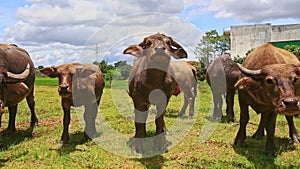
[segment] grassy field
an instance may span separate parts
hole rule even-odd
[[[126,139],[134,136],[133,107],[132,103],[126,92],[126,82],[113,82],[112,89],[106,88],[101,101],[97,122],[97,130],[101,135],[94,140],[98,143],[83,140],[83,129],[80,123],[81,117],[78,109],[72,109],[72,118],[70,126],[70,139],[69,144],[63,146],[59,143],[62,130],[62,123],[63,113],[60,104],[60,98],[57,92],[57,80],[48,78],[37,78],[35,86],[36,112],[39,119],[39,126],[33,129],[33,135],[28,128],[30,119],[30,112],[24,100],[20,103],[17,116],[17,132],[9,135],[0,135],[0,167],[7,168],[300,168],[300,147],[289,139],[287,123],[284,116],[278,116],[275,135],[275,140],[279,154],[275,159],[264,155],[266,139],[260,140],[255,140],[250,137],[257,129],[259,117],[255,112],[251,112],[250,122],[247,127],[246,147],[234,148],[232,144],[238,129],[239,111],[237,100],[235,108],[237,122],[231,123],[210,123],[205,119],[211,113],[212,107],[211,93],[208,86],[205,82],[200,82],[199,86],[195,119],[178,119],[177,114],[182,103],[182,95],[172,97],[167,108],[165,122],[171,133],[166,137],[170,144],[168,152],[150,157],[144,158],[130,158],[128,153],[129,147],[123,147],[128,143]],[[155,128],[153,120],[154,115],[150,112],[147,130],[149,135],[153,135]],[[3,114],[1,131],[7,127],[8,113]],[[180,133],[177,140],[172,138],[173,133]],[[112,130],[121,134],[120,138],[112,134]],[[296,124],[299,128],[300,118],[295,118]],[[124,148],[121,152],[119,147]],[[184,128],[184,133],[180,132]]]

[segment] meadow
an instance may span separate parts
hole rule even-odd
[[[97,130],[101,134],[93,141],[84,141],[83,136],[83,128],[80,122],[82,118],[80,114],[80,109],[72,109],[71,118],[69,143],[65,145],[60,145],[60,138],[63,128],[62,124],[63,114],[57,89],[57,79],[43,78],[38,77],[35,86],[36,113],[39,119],[39,124],[32,132],[29,128],[30,113],[25,100],[19,104],[16,122],[17,132],[13,134],[3,135],[2,131],[7,127],[8,117],[8,111],[3,115],[0,137],[0,167],[5,168],[126,168],[224,168],[300,168],[300,146],[289,139],[287,123],[284,116],[278,115],[275,134],[275,140],[278,150],[278,156],[274,158],[264,155],[266,138],[259,140],[251,139],[258,126],[259,116],[251,110],[250,115],[250,121],[247,127],[246,147],[234,147],[233,142],[238,129],[239,111],[236,95],[235,108],[236,121],[232,123],[220,122],[210,122],[206,119],[213,111],[211,92],[206,82],[199,82],[196,104],[197,112],[194,119],[187,118],[179,119],[177,115],[182,105],[182,94],[177,97],[172,97],[166,111],[165,122],[170,131],[167,140],[169,144],[168,151],[162,154],[155,155],[142,158],[140,156],[134,157],[130,156],[130,140],[126,140],[134,135],[133,105],[126,91],[127,85],[126,81],[113,81],[112,88],[105,87],[100,106],[97,121]],[[155,133],[155,125],[153,121],[154,110],[151,106],[147,131],[150,136]],[[300,118],[295,118],[296,127],[300,130]],[[112,131],[116,131],[119,135],[113,134]]]

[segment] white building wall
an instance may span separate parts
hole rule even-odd
[[[288,25],[281,25],[273,26],[269,23],[265,24],[250,25],[238,26],[231,26],[230,28],[231,46],[231,56],[234,57],[238,56],[243,57],[245,57],[245,54],[250,50],[254,48],[262,45],[268,42],[288,41],[293,40],[300,40],[300,24]]]

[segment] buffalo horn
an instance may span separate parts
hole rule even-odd
[[[15,74],[10,72],[7,72],[7,77],[11,78],[12,79],[22,80],[28,77],[30,70],[30,66],[28,63],[27,66],[23,72],[19,74]]]
[[[246,68],[244,68],[241,64],[237,63],[237,65],[241,71],[243,73],[248,76],[254,76],[261,75],[262,71],[261,73],[261,70],[250,70]]]

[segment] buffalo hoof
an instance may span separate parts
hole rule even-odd
[[[277,153],[275,149],[268,149],[270,150],[266,150],[266,152],[267,156],[274,157],[278,156],[277,155]]]
[[[296,143],[300,143],[300,138],[298,134],[293,134],[292,140]]]
[[[263,131],[262,133],[257,131],[257,132],[252,135],[252,138],[258,140],[259,140],[263,139],[264,135]]]
[[[30,127],[33,128],[33,127],[38,126],[38,119],[34,119],[36,120],[32,120],[30,123]]]
[[[143,154],[143,152],[142,139],[134,139],[134,143],[131,148],[131,153],[132,155]]]
[[[14,127],[11,127],[7,128],[5,131],[4,129],[4,134],[10,134],[16,132],[16,128]]]
[[[5,135],[9,135],[16,132],[16,128],[8,128],[4,130],[2,134]]]
[[[185,114],[180,112],[178,115],[179,118],[183,118],[184,115]]]
[[[245,144],[245,140],[244,139],[240,139],[236,138],[234,142],[234,146],[238,147],[246,145]]]
[[[90,138],[88,134],[85,132],[84,133],[84,140],[87,141],[92,140],[92,138]]]
[[[159,154],[165,152],[167,150],[166,147],[166,141],[165,134],[161,134],[154,137],[154,152],[159,153]]]
[[[221,121],[221,117],[209,116],[207,118],[208,121],[213,122],[220,122]]]
[[[227,122],[234,122],[235,121],[234,117],[227,117]]]
[[[67,144],[69,140],[69,135],[63,134],[61,138],[61,144]]]
[[[271,143],[266,143],[266,153],[268,156],[275,157],[277,156],[276,148],[275,144]]]

